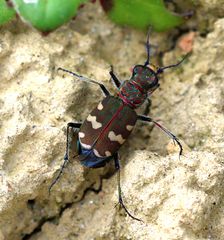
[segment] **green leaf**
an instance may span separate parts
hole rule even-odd
[[[0,0],[0,25],[7,23],[9,21],[15,16],[16,12],[6,4],[5,0]]]
[[[107,12],[112,21],[119,24],[132,26],[138,28],[146,28],[150,25],[157,31],[163,31],[179,25],[183,22],[183,18],[174,14],[167,10],[164,4],[163,0],[100,0],[103,7]]]
[[[78,7],[81,5],[79,4],[86,2],[86,0],[64,0],[66,1],[58,0],[11,0],[14,4],[16,10],[22,19],[29,23],[34,27],[41,31],[46,32],[52,31],[63,24],[68,21],[76,15]]]

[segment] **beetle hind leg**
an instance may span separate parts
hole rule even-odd
[[[117,152],[114,156],[115,163],[115,167],[117,171],[117,177],[118,193],[118,197],[120,206],[123,208],[128,215],[130,217],[135,220],[142,222],[143,222],[142,220],[133,216],[128,210],[125,205],[123,201],[121,188],[120,179],[120,170],[119,157]]]
[[[59,172],[57,176],[53,181],[49,187],[48,191],[50,195],[50,193],[52,188],[57,182],[60,178],[62,174],[64,169],[67,165],[69,161],[68,153],[69,149],[69,129],[71,128],[75,130],[79,129],[81,125],[81,123],[73,123],[71,122],[67,124],[66,135],[66,151],[64,156],[64,160]],[[73,158],[77,156],[76,154]]]

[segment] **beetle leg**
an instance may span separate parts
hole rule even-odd
[[[123,207],[125,211],[128,215],[130,217],[135,220],[143,222],[142,221],[142,220],[135,217],[130,213],[124,204],[122,196],[122,194],[120,180],[120,169],[119,158],[118,153],[115,153],[114,157],[115,163],[115,167],[117,171],[117,178],[118,190],[119,204]]]
[[[155,121],[151,118],[147,116],[142,115],[138,115],[138,120],[140,120],[144,122],[151,122],[153,123],[162,130],[172,139],[173,139],[173,141],[177,143],[180,149],[179,154],[179,158],[182,154],[183,150],[183,148],[179,140],[174,134],[164,127],[157,122]]]
[[[58,70],[58,71],[60,70],[68,73],[72,75],[77,77],[79,80],[94,84],[98,85],[98,87],[99,85],[105,97],[110,95],[110,93],[104,85],[94,80],[87,78],[83,76],[79,75],[78,74],[73,72],[59,67]]]
[[[120,89],[121,83],[121,82],[117,77],[114,72],[113,67],[111,64],[111,69],[109,73],[111,77],[112,81],[118,90]]]
[[[66,150],[64,158],[65,161],[69,161],[68,157],[69,143],[69,128],[75,129],[76,130],[80,128],[82,124],[83,123],[77,123],[69,122],[68,124],[67,122],[66,137]]]
[[[149,114],[152,103],[150,98],[147,98],[146,100],[144,112],[145,115]]]
[[[66,151],[64,157],[64,161],[57,176],[53,181],[50,186],[48,190],[50,195],[50,192],[52,188],[56,183],[58,181],[62,174],[64,169],[69,161],[68,155],[69,145],[69,128],[75,129],[76,130],[80,128],[82,123],[73,123],[71,122],[67,124],[66,137]]]

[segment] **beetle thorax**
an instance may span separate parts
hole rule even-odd
[[[129,81],[125,81],[121,89],[120,90],[119,95],[123,102],[127,104],[133,108],[136,108],[143,104],[146,99],[148,95],[144,88],[134,81],[130,80]]]
[[[120,90],[119,95],[122,100],[133,108],[136,108],[143,104],[146,99],[159,85],[158,81],[157,74],[153,69],[147,66],[143,65],[136,65],[133,69],[132,76],[130,80],[125,82]]]

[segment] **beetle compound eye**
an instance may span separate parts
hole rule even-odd
[[[138,72],[138,67],[135,67],[133,70],[134,74],[137,74]]]
[[[136,65],[133,70],[133,73],[134,75],[141,74],[143,70],[143,67],[140,65]]]
[[[132,75],[133,77],[137,75],[138,73],[138,72],[137,68],[134,68],[132,72]]]

